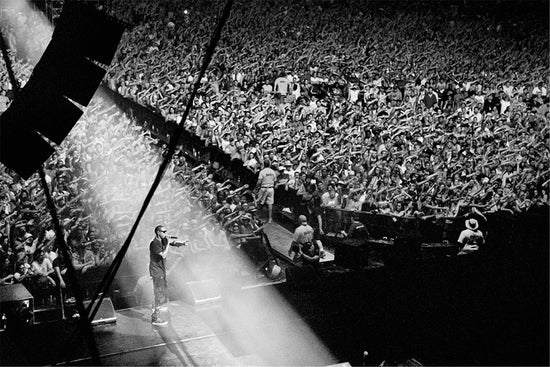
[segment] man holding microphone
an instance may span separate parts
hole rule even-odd
[[[165,261],[169,251],[169,245],[178,247],[187,244],[187,240],[183,242],[175,241],[170,242],[166,233],[167,231],[165,227],[161,225],[155,227],[155,237],[150,244],[150,256],[149,271],[153,280],[154,300],[154,310],[152,316],[152,324],[158,326],[165,326],[169,323],[160,317],[161,308],[165,309],[167,300],[166,290],[167,286]]]

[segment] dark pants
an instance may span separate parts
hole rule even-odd
[[[154,311],[152,317],[154,319],[158,317],[160,312],[159,309],[160,306],[167,302],[166,289],[167,286],[166,277],[153,277],[154,303]]]

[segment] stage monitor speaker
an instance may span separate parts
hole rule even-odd
[[[193,305],[197,305],[204,304],[216,301],[221,299],[221,295],[220,290],[216,281],[214,280],[201,280],[199,281],[192,281],[185,283],[184,296],[184,300],[188,303]]]
[[[0,286],[0,317],[6,316],[5,318],[7,325],[2,325],[2,328],[6,327],[11,329],[12,325],[16,326],[22,324],[34,324],[34,298],[23,284],[12,284]]]
[[[445,243],[442,242],[438,243],[421,243],[421,250],[423,255],[432,256],[452,256],[457,254],[458,249],[456,245],[452,243]]]
[[[117,319],[113,304],[111,298],[105,297],[102,301],[97,313],[92,321],[92,325],[98,325],[116,323]],[[88,308],[91,301],[84,301],[84,306],[86,310]],[[94,306],[95,308],[95,303]]]
[[[335,243],[335,263],[344,267],[356,269],[357,268],[363,267],[368,265],[368,259],[369,249],[367,240],[357,239],[344,239],[346,240],[341,240]]]
[[[393,268],[399,268],[414,267],[420,257],[422,244],[419,238],[410,236],[412,237],[398,237],[394,240],[394,244],[385,248],[386,252],[385,254],[384,265]]]
[[[313,267],[309,265],[304,266],[288,267],[285,271],[286,280],[289,284],[295,288],[301,289],[308,288],[314,288],[320,284],[320,279],[317,273]]]

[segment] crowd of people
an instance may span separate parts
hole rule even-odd
[[[131,226],[164,156],[166,144],[130,116],[123,114],[107,96],[97,96],[63,144],[45,165],[46,180],[53,197],[64,233],[64,240],[69,245],[72,263],[84,287],[85,296],[90,296],[118,251]],[[246,186],[238,188],[228,182],[215,182],[214,177],[219,178],[222,169],[203,164],[198,166],[196,161],[180,149],[173,158],[168,170],[134,239],[129,257],[137,257],[141,252],[132,250],[146,248],[151,236],[150,229],[159,223],[165,223],[177,235],[189,238],[189,246],[184,251],[194,253],[215,249],[238,249],[251,237],[260,237],[261,225],[254,214],[255,196]],[[3,165],[0,172],[1,201],[0,212],[0,284],[23,283],[36,296],[37,306],[49,305],[58,294],[57,290],[67,288],[66,263],[63,258],[37,174],[25,181]],[[40,16],[30,14],[3,24],[2,31],[10,38],[10,55],[16,76],[22,87],[31,75],[33,60],[23,57],[14,44],[16,28],[33,29],[43,21]],[[1,69],[3,103],[1,112],[6,109],[14,94],[6,69]],[[40,46],[24,49],[33,54],[40,54]],[[68,288],[68,297],[73,295]]]
[[[368,211],[399,216],[458,216],[473,207],[480,212],[506,211],[519,212],[548,205],[550,117],[548,87],[548,19],[538,14],[529,19],[513,14],[486,14],[481,7],[474,15],[444,6],[434,13],[426,3],[237,1],[185,127],[256,173],[269,166],[279,173],[275,183],[277,195],[296,194],[314,215],[324,208]],[[81,275],[101,273],[111,261],[132,224],[161,161],[166,144],[130,117],[121,113],[104,97],[97,97],[63,145],[46,164],[47,177],[73,257],[72,262]],[[208,39],[223,3],[212,1],[190,2],[113,0],[109,11],[130,24],[105,80],[113,90],[162,114],[167,121],[179,122]],[[236,247],[260,228],[253,213],[257,195],[253,188],[214,180],[222,167],[195,164],[186,151],[178,150],[136,235],[135,246],[146,246],[157,223],[163,223],[178,236],[192,236],[189,252]],[[0,209],[1,281],[7,283],[32,279],[41,288],[66,285],[62,277],[66,267],[58,252],[55,236],[37,177],[24,181],[2,166],[0,173]],[[34,29],[27,23],[39,21],[28,15],[1,29],[9,36],[16,76],[24,83],[30,74],[33,58],[22,55],[15,29]],[[0,70],[0,113],[7,108],[13,92],[4,68]],[[283,198],[284,210],[295,211],[297,207]],[[323,234],[323,223],[318,222],[318,231]]]
[[[320,196],[327,192],[331,182],[338,196],[329,206],[360,209],[364,205],[384,214],[454,216],[462,214],[461,208],[474,205],[482,211],[508,210],[518,212],[548,203],[548,146],[549,128],[548,97],[547,19],[541,16],[530,19],[495,13],[453,16],[450,6],[431,13],[428,5],[383,3],[379,8],[369,4],[271,2],[259,4],[237,2],[226,28],[186,128],[214,144],[255,172],[273,161],[290,176],[286,184],[304,193],[312,183]],[[133,9],[126,19],[137,24],[125,35],[109,77],[111,88],[163,114],[170,121],[179,121],[199,61],[221,4],[161,2]],[[355,197],[339,192],[343,186]]]
[[[91,283],[100,279],[118,251],[133,222],[157,171],[164,154],[165,145],[130,117],[119,112],[112,103],[101,97],[97,97],[56,154],[49,159],[46,166],[47,179],[65,234],[65,240],[71,249],[73,266],[85,285],[98,285]],[[246,185],[238,188],[228,182],[216,182],[217,169],[205,164],[198,165],[185,152],[178,150],[171,163],[135,236],[128,257],[141,257],[139,250],[146,249],[156,223],[164,223],[171,231],[171,235],[187,239],[190,245],[180,251],[186,254],[208,251],[239,249],[249,237],[261,238],[261,224],[255,215],[255,195]],[[26,180],[21,179],[3,167],[1,178],[3,199],[0,225],[2,269],[2,283],[22,282],[36,294],[50,295],[56,286],[66,287],[66,266],[61,255],[42,190],[36,177]],[[95,290],[91,286],[86,289],[86,297]]]

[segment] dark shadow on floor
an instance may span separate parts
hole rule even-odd
[[[196,366],[197,364],[188,352],[184,344],[181,340],[181,337],[177,333],[172,326],[170,318],[168,325],[164,326],[158,326],[154,327],[155,330],[159,335],[162,339],[166,345],[167,349],[173,354],[174,354],[181,363],[182,366]]]

